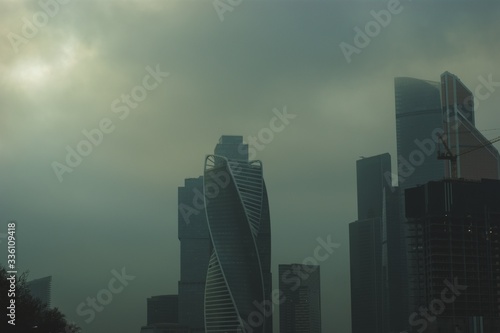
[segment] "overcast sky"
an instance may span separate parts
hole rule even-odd
[[[254,136],[268,126],[277,109],[296,116],[255,157],[262,160],[270,199],[272,234],[272,262],[277,288],[277,264],[299,262],[313,254],[318,238],[328,236],[341,245],[321,267],[323,332],[350,333],[350,304],[348,223],[356,219],[355,162],[359,157],[388,152],[395,158],[394,76],[407,76],[437,81],[445,69],[455,74],[474,92],[482,76],[500,82],[499,54],[500,4],[496,1],[425,1],[401,2],[387,24],[347,60],[340,46],[342,42],[355,46],[355,26],[363,30],[373,18],[369,11],[387,9],[391,1],[311,1],[247,0],[219,14],[211,1],[130,0],[126,1],[76,0],[50,7],[46,16],[37,1],[0,0],[0,233],[5,233],[8,220],[18,220],[18,270],[29,270],[31,278],[53,275],[53,303],[88,333],[122,332],[137,333],[146,322],[146,297],[176,293],[179,276],[179,242],[177,236],[177,189],[186,178],[201,176],[204,156],[212,152],[221,134]],[[90,324],[75,312],[78,305],[108,286],[113,270],[122,271],[135,277]],[[487,99],[478,103],[476,125],[490,138],[500,135],[499,124],[500,87],[495,87]],[[74,168],[66,164],[68,149],[76,149],[85,136],[82,131],[90,131],[103,125],[108,132]],[[132,91],[139,101],[133,108],[120,99]],[[3,240],[0,262],[6,264],[6,252]],[[157,70],[156,79],[148,73]]]

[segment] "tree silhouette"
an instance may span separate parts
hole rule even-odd
[[[33,297],[30,293],[26,282],[27,276],[27,272],[20,275],[16,280],[15,297],[9,297],[8,294],[10,287],[10,281],[6,279],[11,276],[4,267],[0,266],[0,307],[4,310],[1,312],[8,311],[2,317],[0,324],[0,332],[11,333],[77,333],[81,331],[80,328],[73,324],[69,324],[66,320],[64,315],[56,308],[50,309],[38,299]],[[15,299],[15,326],[8,323],[10,319],[7,314],[11,311],[7,309],[11,303],[10,299]]]

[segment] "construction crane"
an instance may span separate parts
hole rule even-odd
[[[445,148],[446,152],[441,152],[438,148],[438,159],[443,160],[449,160],[451,165],[451,179],[458,179],[458,172],[457,163],[458,157],[462,156],[469,153],[492,145],[500,140],[500,136],[486,142],[482,145],[473,148],[457,155],[453,153],[443,137],[439,134],[439,138]]]

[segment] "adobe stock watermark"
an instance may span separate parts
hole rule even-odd
[[[392,21],[393,16],[401,13],[404,9],[399,0],[389,0],[387,3],[387,9],[383,9],[377,12],[371,9],[370,14],[374,19],[367,22],[364,27],[364,31],[356,25],[354,29],[355,34],[353,41],[353,45],[342,41],[339,46],[348,64],[352,62],[352,56],[355,54],[360,54],[362,50],[368,46],[373,38],[377,37],[381,33],[382,29],[387,27]]]
[[[268,127],[261,128],[256,135],[251,135],[247,137],[249,160],[253,160],[257,157],[257,152],[263,151],[267,145],[273,141],[276,133],[280,133],[290,124],[290,120],[294,119],[298,116],[295,114],[289,114],[287,111],[287,106],[284,106],[282,112],[275,107],[272,111],[275,116],[271,118],[269,122]],[[239,151],[242,155],[245,152],[241,149],[245,148],[240,145]]]
[[[214,0],[212,4],[213,4],[215,10],[218,16],[220,21],[223,22],[224,20],[224,14],[227,12],[231,12],[243,2],[243,0]]]
[[[428,157],[435,154],[434,158],[437,158],[436,151],[440,141],[440,137],[445,137],[443,128],[437,128],[432,131],[430,138],[425,138],[421,140],[415,138],[414,144],[418,147],[412,151],[406,159],[402,154],[398,155],[398,164],[397,175],[394,174],[388,171],[385,172],[384,176],[387,183],[391,188],[392,191],[396,191],[392,184],[393,177],[397,177],[399,185],[403,183],[416,171],[416,168],[422,165]]]
[[[21,18],[22,23],[21,31],[21,35],[13,32],[8,32],[7,37],[15,53],[19,53],[19,47],[22,45],[28,44],[29,40],[34,38],[38,35],[39,31],[49,23],[50,19],[55,17],[60,12],[61,5],[66,5],[74,0],[39,0],[38,4],[41,10],[36,12],[32,15],[31,20],[25,17]]]
[[[79,333],[81,332],[81,328],[78,328],[78,327],[75,322],[71,322],[66,325],[64,332],[57,332],[60,333]]]
[[[427,328],[429,323],[434,322],[440,314],[441,315],[445,310],[447,305],[454,302],[457,297],[461,295],[461,291],[465,291],[468,287],[465,285],[460,285],[458,282],[458,278],[455,277],[452,283],[446,279],[443,283],[447,286],[442,289],[439,300],[438,298],[432,300],[427,307],[420,306],[417,312],[413,312],[409,317],[409,324],[413,327],[421,326],[416,330],[420,333],[424,332]],[[410,332],[404,331],[403,333],[408,333]]]
[[[479,101],[485,101],[490,98],[495,91],[496,91],[495,87],[500,87],[500,82],[493,81],[493,75],[489,74],[486,80],[482,75],[478,76],[479,84],[475,87],[474,91],[475,103],[474,108],[476,112],[480,105]],[[466,103],[466,105],[471,105],[469,104]]]
[[[183,218],[184,222],[188,225],[190,224],[190,219],[192,215],[197,215],[205,209],[205,200],[209,203],[209,199],[212,199],[218,196],[221,190],[225,188],[230,182],[231,176],[226,170],[222,170],[217,172],[211,171],[207,174],[215,181],[205,184],[205,193],[207,198],[206,200],[203,192],[196,188],[193,190],[194,196],[191,205],[188,205],[183,203],[179,204],[178,209]],[[236,165],[234,172],[237,173],[242,170]]]
[[[482,75],[478,75],[477,79],[479,82],[475,87],[472,95],[468,95],[462,102],[462,105],[465,110],[469,112],[477,112],[479,108],[480,102],[488,100],[493,94],[496,90],[497,87],[500,87],[500,82],[493,81],[493,74],[489,73],[486,78]]]
[[[325,240],[320,237],[316,239],[318,244],[313,251],[313,256],[308,257],[303,260],[301,265],[296,265],[292,266],[293,276],[291,276],[292,270],[285,271],[281,277],[283,283],[289,286],[291,291],[297,290],[300,286],[302,282],[307,280],[313,272],[317,270],[320,262],[326,261],[334,252],[334,250],[339,248],[341,244],[332,242],[331,235],[328,235]],[[253,304],[256,309],[250,313],[246,319],[240,318],[242,323],[236,332],[243,333],[253,333],[254,329],[260,327],[265,323],[266,319],[269,319],[274,312],[275,305],[281,305],[286,301],[286,297],[281,289],[274,289],[271,293],[271,299],[260,302],[255,300]]]
[[[90,156],[94,149],[103,143],[105,135],[113,133],[116,127],[112,119],[105,117],[99,121],[97,127],[89,130],[85,129],[81,132],[84,138],[77,143],[74,148],[69,145],[66,146],[66,157],[63,163],[56,161],[51,162],[51,166],[60,183],[63,181],[63,176],[67,173],[72,173],[83,161],[84,157]],[[111,111],[117,115],[120,120],[124,120],[129,116],[131,109],[135,109],[148,97],[148,93],[158,88],[159,86],[170,73],[161,71],[159,63],[155,68],[148,66],[144,69],[147,73],[143,78],[141,83],[131,88],[130,92],[121,94],[122,95],[111,102]]]
[[[123,267],[120,272],[114,269],[110,273],[114,276],[109,281],[107,287],[98,291],[95,297],[87,297],[86,301],[79,304],[76,309],[77,314],[82,317],[86,316],[85,321],[87,324],[93,321],[96,316],[96,312],[102,312],[105,306],[109,305],[113,301],[113,296],[123,292],[124,288],[129,285],[129,281],[133,281],[136,277],[135,276],[127,275],[125,271],[125,267]]]
[[[225,171],[220,171],[216,173],[212,172],[209,173],[214,182],[206,184],[205,195],[198,189],[193,190],[194,195],[190,206],[184,203],[178,204],[178,210],[186,224],[190,224],[190,219],[192,215],[197,215],[205,209],[205,202],[218,196],[220,190],[225,188],[230,183],[231,175]],[[255,136],[251,135],[247,137],[249,161],[254,160],[258,151],[264,150],[266,146],[274,140],[275,134],[281,132],[290,124],[290,120],[296,118],[297,115],[289,114],[285,105],[281,111],[276,108],[272,110],[275,116],[270,119],[269,126],[260,129]],[[231,168],[234,174],[241,172],[241,168],[236,164]],[[238,148],[238,151],[242,156],[246,154],[243,145]]]
[[[437,158],[436,152],[442,140],[445,141],[447,137],[443,128],[435,128],[430,134],[430,138],[425,138],[421,140],[417,139],[413,141],[416,147],[407,157],[400,155],[398,157],[398,164],[397,175],[387,172],[384,175],[387,183],[393,191],[395,190],[392,186],[392,180],[397,178],[399,184],[405,183],[406,179],[413,175],[417,168],[423,164],[428,157]],[[467,96],[462,102],[463,107],[467,112],[477,111],[480,101],[485,101],[491,97],[496,90],[495,87],[500,87],[500,83],[493,80],[492,74],[489,74],[486,79],[483,75],[478,76],[479,83],[474,90],[474,95]],[[455,117],[455,112],[461,111],[451,108],[446,111],[443,111],[444,117],[452,119]],[[457,130],[461,126],[459,122],[453,121],[450,128],[452,132]]]

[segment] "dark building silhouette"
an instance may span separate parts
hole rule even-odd
[[[243,136],[223,135],[219,140],[214,150],[214,155],[223,156],[230,160],[237,160],[248,161],[248,145],[243,143]]]
[[[500,180],[467,181],[459,180],[442,180],[406,190],[406,215],[412,229],[411,245],[413,254],[411,261],[415,291],[415,297],[412,311],[419,313],[410,318],[414,329],[420,332],[444,332],[489,333],[500,331],[500,259]],[[419,308],[429,308],[433,321],[423,320]],[[450,288],[450,284],[455,285],[465,286]],[[458,294],[450,291],[457,288]],[[449,292],[442,292],[447,287]]]
[[[204,314],[204,301],[206,277],[211,250],[210,240],[206,218],[203,190],[203,177],[185,179],[185,183],[183,187],[178,187],[178,237],[180,241],[180,280],[178,285],[179,301],[179,323],[184,326],[190,327],[193,333],[205,333]]]
[[[447,178],[462,178],[479,180],[483,178],[491,178],[498,179],[500,174],[500,159],[497,151],[475,127],[474,100],[472,92],[453,74],[446,72],[441,75],[440,83],[410,78],[395,78],[395,87],[398,161],[398,179],[402,194],[403,210],[405,201],[404,194],[406,189],[425,184],[430,181],[437,181]],[[411,271],[417,267],[409,263],[418,260],[415,256],[417,249],[414,244],[407,244],[408,298],[408,303],[411,307],[418,302],[421,297],[417,294],[420,289],[419,282],[414,280],[418,273]],[[443,141],[449,146],[452,156],[456,156],[456,163],[436,158],[447,152]],[[414,230],[408,230],[406,222],[403,231],[405,241],[414,236]]]
[[[48,276],[41,278],[32,280],[27,282],[27,286],[31,294],[34,298],[38,299],[49,308],[51,307],[51,294],[52,276]]]
[[[290,264],[292,265],[279,265],[279,290],[281,291],[284,301],[280,306],[280,333],[321,333],[321,299],[320,276],[320,266],[314,265]]]
[[[254,332],[272,332],[272,314],[262,315],[259,304],[271,299],[271,282],[270,259],[271,252],[269,207],[266,188],[264,183],[262,165],[260,161],[248,161],[248,147],[243,142],[242,137],[222,136],[215,150],[219,155],[208,155],[205,161],[204,184],[205,204],[212,249],[207,275],[205,293],[205,314],[206,332],[239,332],[250,329]],[[252,315],[256,313],[261,314],[256,320]]]
[[[349,224],[351,281],[351,299],[352,333],[371,331],[375,332],[400,331],[405,327],[407,315],[407,290],[406,255],[401,214],[401,198],[399,189],[391,186],[391,181],[386,179],[386,175],[391,173],[391,159],[389,153],[361,159],[357,161],[357,186],[358,220]]]
[[[351,309],[352,333],[366,332],[369,328],[374,333],[383,333],[387,327],[387,321],[385,317],[387,310],[386,287],[387,277],[386,273],[387,269],[383,256],[382,231],[382,217],[384,209],[384,189],[390,186],[384,178],[384,173],[390,173],[391,169],[390,154],[384,154],[358,160],[356,164],[357,186],[358,220],[349,224],[351,294]]]
[[[147,299],[147,326],[160,323],[178,323],[178,295],[161,295],[157,296],[153,296]]]
[[[370,329],[375,332],[399,332],[406,327],[408,315],[408,291],[406,264],[406,246],[403,225],[400,188],[391,186],[392,180],[386,176],[391,174],[391,159],[389,153],[361,159],[357,161],[357,186],[358,220],[349,225],[350,241],[352,333],[361,332]]]
[[[383,176],[391,173],[391,158],[389,153],[361,159],[356,162],[357,194],[358,220],[362,220],[382,216],[384,208],[383,203],[383,193],[385,188],[390,188],[391,186]]]
[[[387,325],[384,320],[385,308],[384,296],[385,294],[384,285],[385,279],[382,264],[381,221],[379,217],[371,219],[359,220],[349,224],[350,267],[351,297],[351,311],[352,333],[360,333],[364,332],[383,333]]]
[[[430,81],[407,77],[398,77],[394,79],[395,95],[397,152],[398,156],[397,163],[397,178],[401,196],[400,200],[402,204],[401,212],[404,212],[404,197],[405,189],[424,184],[432,180],[442,180],[445,175],[445,162],[436,158],[439,148],[440,137],[444,132],[443,127],[440,86],[439,82]],[[404,319],[407,328],[410,304],[414,303],[414,290],[411,271],[412,267],[405,258],[402,268],[407,274],[405,281],[408,286],[401,297],[406,305],[406,314]],[[401,241],[405,244],[403,252],[407,258],[408,245],[407,240],[409,234],[403,213],[401,213],[402,237]]]

